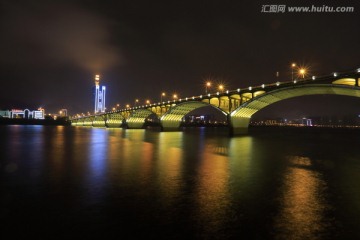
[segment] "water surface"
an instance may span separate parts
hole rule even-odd
[[[1,238],[27,237],[71,239],[75,237],[88,238],[127,239],[230,239],[238,238],[249,239],[360,239],[360,160],[357,145],[360,141],[359,131],[292,131],[279,129],[275,131],[258,131],[250,135],[230,138],[223,130],[193,129],[182,132],[163,132],[140,130],[53,126],[0,126],[1,182]]]

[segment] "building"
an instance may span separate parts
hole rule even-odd
[[[104,86],[100,86],[100,75],[95,75],[95,104],[94,113],[100,113],[105,112],[106,108],[105,105],[106,87]]]
[[[11,112],[8,110],[0,110],[0,117],[5,118],[10,118],[11,116]]]
[[[11,111],[7,110],[3,111],[4,110],[0,111],[0,116],[4,118],[14,118],[33,119],[44,119],[45,117],[45,110],[42,108],[37,109],[39,110],[34,110],[32,111],[28,109],[20,110],[22,109],[12,109]]]

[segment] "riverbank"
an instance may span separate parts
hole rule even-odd
[[[8,118],[0,118],[0,125],[63,125],[63,126],[67,125],[71,125],[70,121],[68,121],[65,119],[56,119],[58,120],[50,119],[30,119],[12,118],[14,119]]]

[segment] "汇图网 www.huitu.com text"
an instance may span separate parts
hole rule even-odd
[[[262,5],[261,10],[262,13],[345,13],[354,12],[354,7],[350,6],[337,6],[339,7],[331,6],[325,6],[327,5],[317,6],[314,5],[310,6],[296,6],[276,5]]]

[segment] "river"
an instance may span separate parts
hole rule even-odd
[[[105,239],[307,239],[360,239],[360,156],[358,146],[360,142],[360,130],[337,131],[326,129],[320,130],[294,131],[280,128],[272,131],[260,130],[245,136],[229,137],[222,129],[189,129],[183,132],[162,132],[149,130],[113,129],[62,126],[0,126],[1,188],[1,239],[29,238],[46,239],[100,238]]]

